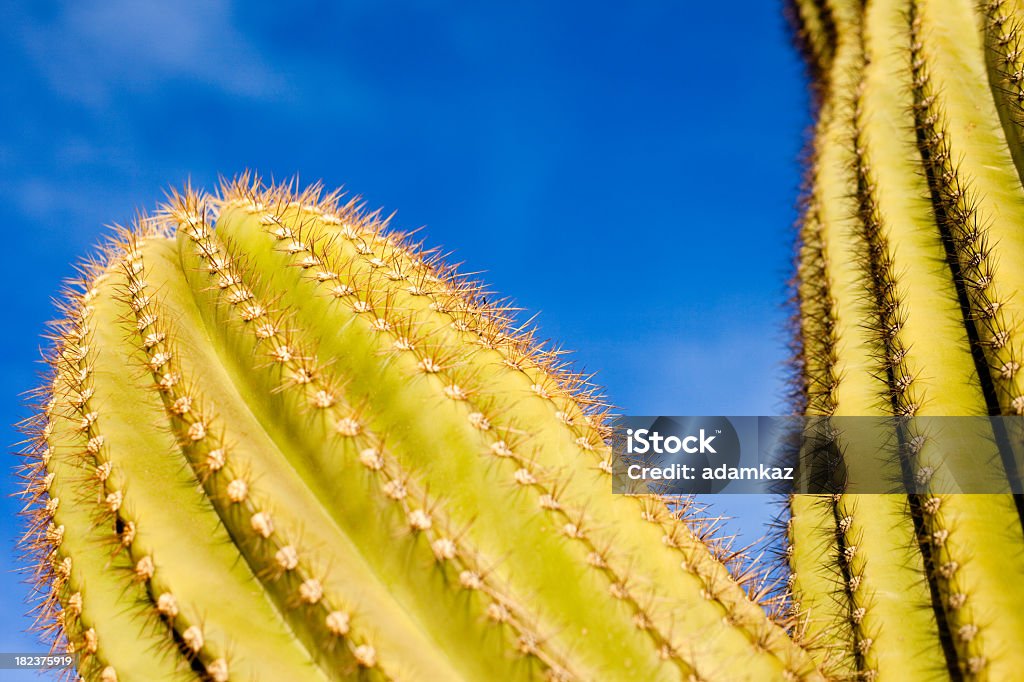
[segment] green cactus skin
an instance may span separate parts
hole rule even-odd
[[[706,519],[651,496],[612,496],[603,404],[585,378],[571,373],[474,284],[358,206],[315,188],[299,194],[243,176],[212,197],[185,190],[155,217],[120,232],[67,295],[39,413],[29,426],[36,440],[26,478],[33,526],[28,538],[40,585],[39,624],[55,645],[80,654],[79,674],[86,680],[656,680],[824,680],[812,656],[790,637],[790,620],[768,614],[770,587],[707,536]]]
[[[801,341],[799,355],[804,411],[821,415],[1021,415],[1024,409],[1020,362],[1024,354],[1024,299],[1024,174],[1021,62],[1023,5],[1012,1],[924,0],[800,0],[794,12],[821,98],[810,173],[810,188],[801,228],[797,278]],[[822,665],[835,677],[877,680],[956,679],[1019,680],[1024,662],[1024,538],[1019,501],[1008,495],[848,495],[791,497],[788,531],[793,602]],[[938,471],[957,444],[908,434],[904,442],[924,479]],[[1011,453],[998,465],[1003,476],[1019,470],[1020,457]],[[847,463],[857,467],[857,452],[846,452]]]

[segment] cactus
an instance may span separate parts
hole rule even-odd
[[[1024,411],[1024,378],[1019,372],[1024,350],[1024,188],[1024,133],[1022,63],[1024,3],[1011,0],[827,0],[796,0],[790,9],[813,74],[819,104],[800,236],[796,291],[800,336],[796,360],[801,411],[814,415],[1021,415]],[[1024,540],[1021,499],[1010,495],[935,495],[796,495],[791,498],[788,534],[794,608],[803,613],[819,662],[837,676],[852,679],[1019,679],[1024,665]],[[983,466],[980,453],[956,452],[956,444],[909,433],[902,444],[917,460],[915,475],[927,481],[935,461],[961,467]],[[998,463],[1005,475],[1017,478],[1019,459],[1011,455]],[[847,462],[856,467],[857,452],[846,452]]]
[[[243,176],[209,197],[186,188],[158,212],[119,233],[68,292],[36,418],[26,478],[40,627],[55,644],[78,654],[78,673],[87,680],[599,680],[824,679],[811,655],[790,637],[791,623],[770,608],[777,591],[708,536],[706,518],[655,496],[612,496],[605,405],[586,378],[572,373],[518,324],[509,307],[353,202],[314,187],[300,193]]]

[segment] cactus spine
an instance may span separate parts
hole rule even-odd
[[[79,673],[87,680],[407,680],[506,679],[598,680],[824,679],[810,655],[789,637],[788,623],[763,609],[770,591],[745,568],[731,575],[729,558],[702,531],[702,522],[652,496],[612,496],[602,403],[584,378],[570,373],[476,285],[351,203],[315,188],[298,194],[243,177],[212,197],[185,190],[157,215],[120,234],[68,295],[39,414],[29,426],[36,438],[27,473],[32,523],[29,539],[40,587],[39,623],[56,645],[80,654]]]
[[[807,201],[801,230],[798,280],[801,344],[798,360],[805,412],[826,415],[1019,415],[1024,413],[1024,388],[1021,375],[1024,268],[1021,41],[1024,7],[1015,1],[928,0],[798,0],[793,9],[820,99]],[[837,675],[857,679],[1018,679],[1024,660],[1024,601],[1024,539],[1019,505],[1011,495],[918,495],[793,496],[788,531],[795,607],[805,615],[810,636],[820,643],[819,660]],[[920,481],[929,478],[956,451],[955,441],[910,433],[902,445],[914,454]],[[1011,456],[998,464],[1015,476],[1020,460]],[[848,462],[856,467],[857,452],[846,452]]]

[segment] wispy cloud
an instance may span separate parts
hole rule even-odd
[[[62,223],[78,224],[93,228],[112,220],[124,220],[132,216],[117,217],[104,214],[114,206],[120,206],[123,193],[100,182],[69,183],[35,175],[12,181],[1,191],[0,195],[10,198],[20,214],[31,223],[55,225]],[[33,235],[32,243],[46,242],[45,235]],[[67,238],[68,230],[57,238]]]
[[[234,95],[266,98],[278,93],[284,81],[236,26],[230,3],[223,0],[181,0],[177,2],[155,2],[151,0],[86,0],[64,3],[48,17],[37,17],[23,25],[21,35],[26,52],[57,94],[93,106],[106,105],[116,91],[145,91],[158,86],[161,81],[179,78],[204,83]]]
[[[784,351],[780,324],[769,318],[714,330],[703,330],[690,337],[644,336],[590,345],[585,354],[606,368],[597,380],[607,387],[612,401],[631,414],[694,415],[769,415],[779,413],[784,386]]]

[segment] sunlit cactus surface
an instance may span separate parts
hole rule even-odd
[[[173,680],[823,680],[814,659],[790,636],[799,629],[773,609],[778,592],[752,567],[712,538],[713,520],[657,497],[612,495],[605,406],[592,387],[516,323],[514,311],[354,202],[313,188],[300,193],[243,176],[211,196],[183,190],[156,215],[120,232],[67,291],[37,415],[28,426],[34,440],[26,473],[32,528],[27,541],[39,590],[38,624],[57,649],[75,652],[81,677],[102,682]]]

